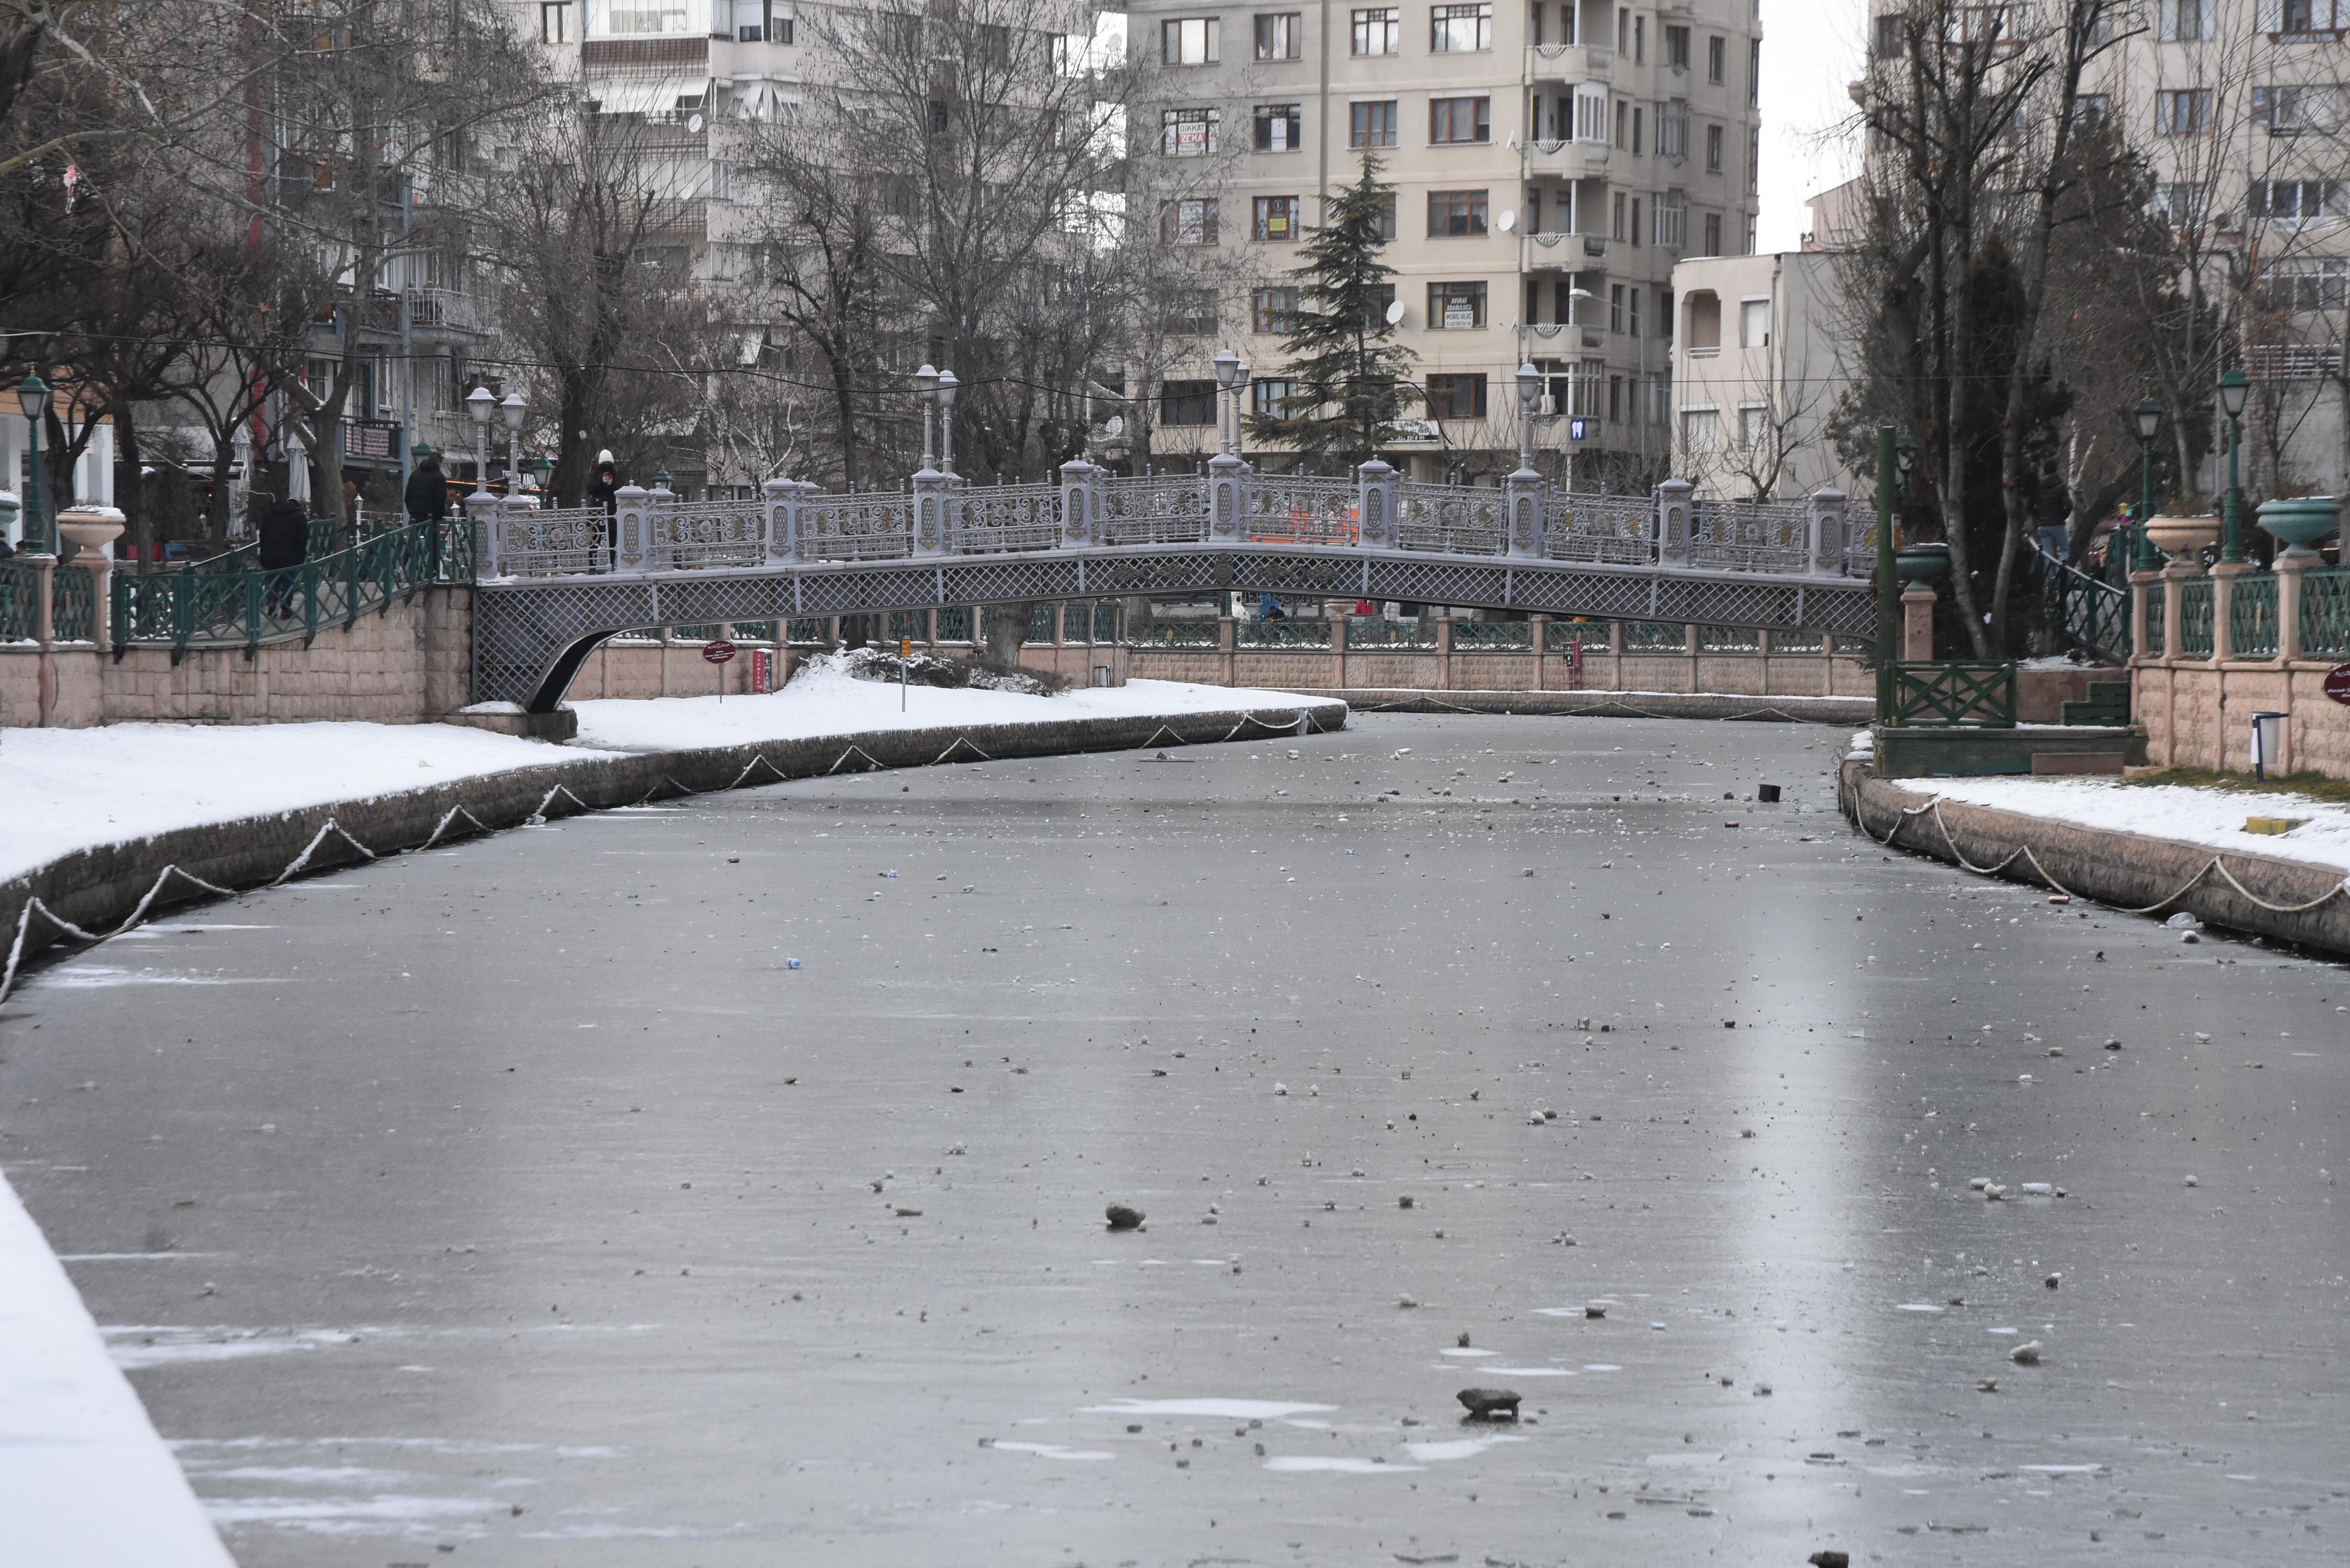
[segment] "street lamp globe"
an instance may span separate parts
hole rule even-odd
[[[16,389],[23,416],[29,421],[37,421],[47,413],[50,400],[50,389],[36,374],[29,374]]]
[[[939,385],[940,372],[931,365],[926,362],[916,370],[913,377],[918,393],[927,400],[933,396]]]
[[[511,392],[499,403],[499,410],[509,431],[518,432],[523,427],[526,415],[526,403],[518,392]]]
[[[938,375],[937,393],[942,407],[951,409],[955,400],[955,395],[960,384],[951,371],[941,369]]]
[[[2222,409],[2230,420],[2241,419],[2246,408],[2251,385],[2241,369],[2231,369],[2221,376],[2218,389]]]
[[[466,400],[467,410],[476,425],[485,427],[498,401],[486,387],[477,386]]]
[[[1236,354],[1228,348],[1220,351],[1212,361],[1216,379],[1222,389],[1229,393],[1238,386],[1243,370],[1242,363]]]
[[[2151,442],[2158,433],[2161,418],[2161,409],[2153,398],[2147,397],[2140,400],[2135,409],[2135,420],[2137,431],[2143,442]]]
[[[1522,406],[1531,408],[1540,396],[1543,378],[1537,368],[1531,361],[1522,363],[1515,373],[1515,380]]]

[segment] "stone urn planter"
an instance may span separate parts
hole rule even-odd
[[[126,515],[118,509],[109,506],[76,506],[58,513],[55,519],[57,534],[84,550],[96,552],[122,535],[126,525]]]
[[[2267,501],[2257,509],[2258,525],[2287,546],[2278,557],[2317,562],[2322,559],[2312,546],[2340,527],[2341,502],[2339,497],[2303,497]]]
[[[2147,535],[2166,556],[2195,557],[2204,547],[2217,543],[2221,530],[2220,519],[2216,515],[2184,516],[2158,515],[2148,520],[2146,525]]]
[[[1905,589],[1932,589],[1949,569],[1950,547],[1944,541],[1915,543],[1898,547],[1895,552],[1896,572]]]

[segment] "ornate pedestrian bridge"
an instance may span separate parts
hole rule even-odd
[[[614,515],[594,508],[544,510],[484,492],[467,499],[479,552],[474,605],[473,698],[553,711],[586,657],[604,639],[629,629],[1048,600],[1236,590],[1856,636],[1873,633],[1873,523],[1848,520],[1846,497],[1829,489],[1790,504],[1698,502],[1686,482],[1668,481],[1647,497],[1555,493],[1525,471],[1495,487],[1419,483],[1374,461],[1347,478],[1259,474],[1227,455],[1190,474],[1119,477],[1084,461],[1063,465],[1058,483],[981,487],[926,468],[901,491],[833,493],[789,478],[768,481],[759,500],[683,504],[664,487],[621,489]]]

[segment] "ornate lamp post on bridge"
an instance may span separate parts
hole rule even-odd
[[[30,556],[47,556],[55,552],[47,526],[43,491],[42,425],[50,406],[51,389],[37,375],[30,374],[16,388],[20,409],[28,424],[30,443],[27,490],[24,509],[22,553]]]
[[[933,472],[935,462],[935,409],[940,374],[932,365],[926,362],[918,369],[913,377],[922,420],[921,469]]]
[[[1247,374],[1247,367],[1232,350],[1228,348],[1219,351],[1212,362],[1219,390],[1219,436],[1221,455],[1231,456],[1234,453],[1234,428],[1238,426],[1240,393]]]
[[[474,494],[486,494],[487,428],[497,400],[485,386],[477,386],[466,399],[466,408],[473,421],[475,432],[476,482]]]
[[[2135,410],[2135,421],[2141,445],[2141,499],[2128,565],[2132,572],[2150,572],[2158,569],[2147,527],[2153,514],[2152,443],[2158,431],[2163,412],[2154,398],[2141,398]]]
[[[2229,420],[2229,479],[2225,504],[2220,564],[2228,565],[2242,564],[2247,560],[2242,541],[2239,454],[2241,443],[2241,421],[2246,406],[2251,384],[2241,369],[2230,369],[2220,377],[2218,388],[2221,406]]]
[[[498,406],[507,431],[508,456],[507,475],[507,494],[510,501],[521,496],[523,485],[523,469],[519,452],[520,437],[526,416],[526,404],[518,392],[509,392]]]
[[[1534,468],[1535,438],[1534,422],[1537,417],[1544,379],[1540,371],[1531,361],[1523,362],[1514,374],[1521,416],[1520,466],[1522,476],[1531,479],[1539,478]]]
[[[953,471],[951,410],[960,384],[951,369],[941,369],[938,374],[938,380],[935,393],[939,408],[940,441],[940,469],[951,476]]]

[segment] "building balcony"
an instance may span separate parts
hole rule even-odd
[[[1607,346],[1607,335],[1602,327],[1586,323],[1526,323],[1523,327],[1529,354],[1555,358],[1565,353],[1604,350]]]
[[[1522,269],[1528,272],[1576,272],[1589,269],[1607,259],[1610,240],[1604,234],[1568,233],[1534,233],[1523,235]]]
[[[1597,45],[1572,45],[1548,44],[1526,47],[1526,67],[1531,82],[1559,82],[1570,84],[1586,81],[1610,82],[1616,56],[1612,48]]]
[[[1604,176],[1611,150],[1607,142],[1596,140],[1536,140],[1515,144],[1524,157],[1529,173],[1565,180]]]

